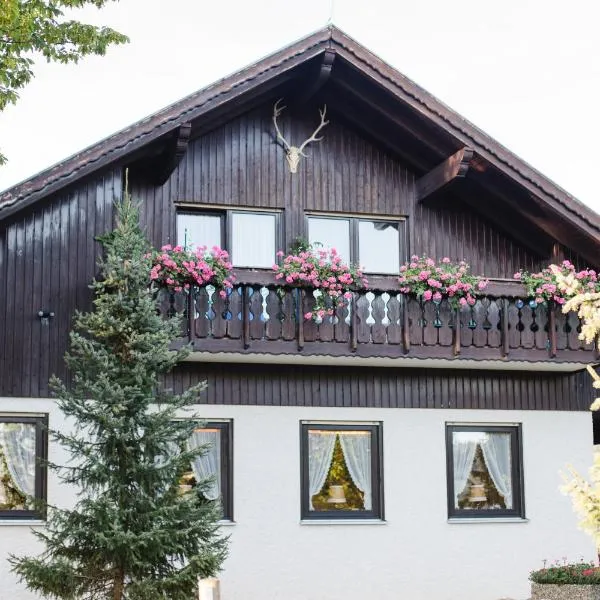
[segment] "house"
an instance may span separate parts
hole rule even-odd
[[[597,349],[579,341],[577,317],[532,301],[512,274],[567,259],[579,266],[599,267],[600,217],[523,161],[335,27],[328,27],[170,106],[0,194],[0,296],[2,300],[0,348],[0,528],[0,596],[14,600],[33,599],[10,575],[5,556],[36,549],[29,528],[43,525],[24,500],[23,492],[69,503],[72,494],[34,463],[35,454],[61,460],[60,450],[45,441],[43,422],[59,428],[63,420],[49,396],[49,375],[66,376],[63,360],[73,311],[90,307],[90,289],[100,248],[93,237],[112,228],[114,199],[122,196],[126,168],[131,193],[141,204],[141,217],[152,244],[213,243],[230,250],[239,281],[224,299],[209,288],[165,298],[163,309],[186,313],[181,343],[192,343],[193,353],[165,381],[178,392],[201,380],[209,382],[199,408],[208,421],[199,438],[215,442],[210,459],[197,468],[218,474],[213,496],[221,498],[232,547],[221,580],[223,600],[409,598],[413,600],[491,600],[528,597],[527,573],[545,559],[594,557],[592,543],[578,530],[569,499],[559,494],[560,470],[568,462],[584,470],[592,457],[591,382],[583,367],[598,362]],[[301,317],[314,295],[311,290],[279,289],[271,267],[279,249],[287,249],[297,236],[338,248],[345,260],[364,264],[370,283],[344,310],[319,322]],[[475,305],[454,311],[446,302],[421,302],[399,293],[398,269],[412,254],[468,260],[474,273],[491,279]]]

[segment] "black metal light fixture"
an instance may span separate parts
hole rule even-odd
[[[39,318],[42,325],[48,325],[50,321],[50,319],[54,317],[55,313],[50,311],[40,310],[39,310],[37,314],[38,318]]]

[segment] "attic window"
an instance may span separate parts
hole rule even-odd
[[[398,219],[375,219],[344,216],[325,216],[315,215],[308,215],[308,242],[321,244],[325,249],[335,248],[345,261],[361,267],[368,273],[395,274],[399,272],[400,263],[406,259],[405,242],[405,221]]]
[[[210,212],[182,212],[177,214],[177,244],[192,249],[201,246],[211,247],[217,246],[230,252],[232,263],[237,267],[260,268],[271,268],[275,261],[279,241],[280,215],[276,212],[226,210]]]

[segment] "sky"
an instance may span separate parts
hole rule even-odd
[[[598,101],[600,93],[600,2],[596,0],[463,0],[457,3],[446,0],[234,0],[215,2],[200,0],[120,0],[101,9],[87,8],[72,12],[77,19],[110,26],[131,37],[131,44],[110,49],[105,57],[89,57],[77,65],[58,65],[36,62],[34,80],[23,90],[17,104],[0,113],[0,148],[10,161],[0,169],[1,191],[157,110],[326,25],[331,17],[332,22],[589,206],[600,212],[600,192],[597,187],[600,128]]]

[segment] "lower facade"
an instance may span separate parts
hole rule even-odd
[[[545,561],[596,557],[590,539],[578,530],[569,499],[560,493],[560,472],[568,464],[585,473],[592,460],[592,430],[590,413],[573,411],[275,406],[215,404],[198,406],[198,413],[212,423],[226,423],[231,444],[221,446],[223,464],[227,464],[228,521],[222,526],[231,536],[231,553],[220,576],[221,600],[299,600],[314,599],[348,600],[409,598],[413,600],[523,600],[529,597],[528,573]],[[6,559],[9,554],[34,554],[38,548],[30,529],[44,525],[26,520],[2,520],[0,534],[0,599],[32,600],[36,597],[12,576]],[[51,427],[60,428],[65,424],[53,401],[46,399],[0,398],[1,415],[47,416]],[[73,493],[50,475],[46,492],[51,503],[67,505],[73,501]],[[511,446],[503,468],[503,453],[483,446],[479,432]],[[331,470],[336,454],[344,456],[347,481]],[[329,456],[320,467],[314,461],[325,454],[315,444],[317,439],[328,445]],[[50,444],[49,459],[61,462],[60,448]],[[351,437],[369,436],[370,443],[361,447]],[[462,474],[460,460],[469,466]],[[361,451],[370,457],[361,461]]]

